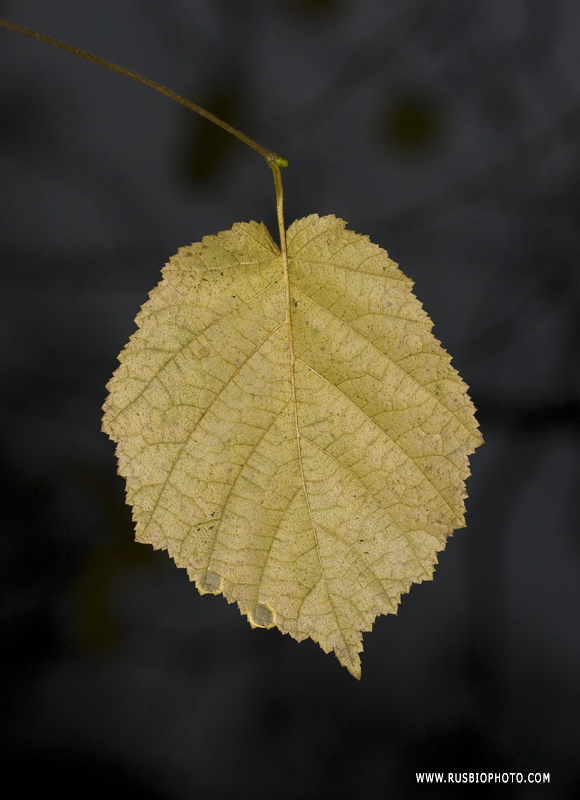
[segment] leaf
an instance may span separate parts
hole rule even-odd
[[[414,583],[431,578],[437,558],[452,530],[464,526],[464,479],[469,475],[468,456],[482,442],[466,388],[431,331],[432,323],[411,291],[412,283],[382,249],[346,228],[341,219],[313,215],[293,223],[287,231],[288,281],[279,250],[263,224],[245,223],[180,250],[163,269],[163,278],[135,320],[139,327],[119,357],[121,364],[109,383],[103,428],[118,444],[119,473],[127,479],[127,500],[133,507],[137,540],[167,550],[203,593],[223,593],[229,602],[235,601],[254,627],[276,627],[300,641],[310,636],[359,678],[363,631],[369,631],[377,615],[396,611],[401,596]]]

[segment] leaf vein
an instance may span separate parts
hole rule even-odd
[[[235,377],[268,340],[284,323],[281,323],[275,327],[245,359],[231,376],[228,381],[225,381],[222,387],[216,395],[212,399],[197,421],[187,437],[182,444],[168,472],[160,492],[151,512],[152,517],[154,516],[157,506],[161,499],[164,491],[172,475],[176,468],[185,448],[189,442],[194,432],[211,409],[224,390]],[[143,533],[145,533],[148,526],[145,526]]]
[[[190,338],[186,343],[181,346],[159,367],[154,375],[149,380],[145,382],[142,390],[127,405],[122,408],[114,415],[109,418],[111,423],[122,413],[132,406],[144,393],[163,370],[189,346],[198,338],[231,314],[248,305],[258,298],[282,279],[278,278],[247,301],[236,306],[230,309],[224,314],[214,320],[201,330]],[[145,352],[153,348],[141,348],[135,352]],[[186,308],[191,309],[191,304],[187,304]]]
[[[437,493],[453,514],[455,519],[459,521],[459,518],[456,512],[449,502],[442,494],[418,463],[404,450],[398,442],[373,419],[369,416],[345,392],[337,386],[333,384],[304,361],[297,356],[297,360],[301,361],[306,367],[330,386],[341,394],[353,405],[375,426],[402,452],[407,460],[414,464],[424,477]]]
[[[298,287],[293,287],[298,289],[302,295],[306,297],[324,311],[351,330],[354,334],[362,339],[365,343],[370,345],[382,355],[389,360],[391,364],[403,372],[418,386],[423,389],[434,399],[436,403],[442,407],[471,435],[471,431],[467,427],[442,401],[428,388],[426,384],[423,384],[399,363],[390,356],[377,345],[354,328],[350,323],[338,316],[329,309],[323,306]]]

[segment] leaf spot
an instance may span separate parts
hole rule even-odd
[[[272,613],[269,608],[259,602],[255,607],[255,611],[253,617],[254,624],[258,627],[267,627],[271,625],[273,617]]]

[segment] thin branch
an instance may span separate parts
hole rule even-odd
[[[190,101],[169,89],[147,78],[114,63],[64,43],[58,40],[19,25],[0,18],[0,25],[14,31],[31,37],[121,74],[149,87],[186,107],[220,127],[243,142],[264,157],[268,163],[283,167],[288,165],[287,160],[264,147],[243,133],[200,106]]]

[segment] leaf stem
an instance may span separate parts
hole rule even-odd
[[[262,156],[273,168],[286,167],[288,164],[287,160],[264,147],[243,133],[200,106],[190,101],[169,89],[147,78],[109,61],[45,35],[6,20],[0,17],[0,25],[14,31],[34,38],[126,76],[153,89],[186,107],[217,125],[239,139]],[[281,179],[279,175],[279,180],[281,188]]]
[[[282,180],[280,170],[280,165],[276,159],[269,163],[273,173],[276,193],[277,217],[279,232],[281,254],[286,276],[287,270],[287,257],[286,244],[285,227],[283,213],[283,191]]]

